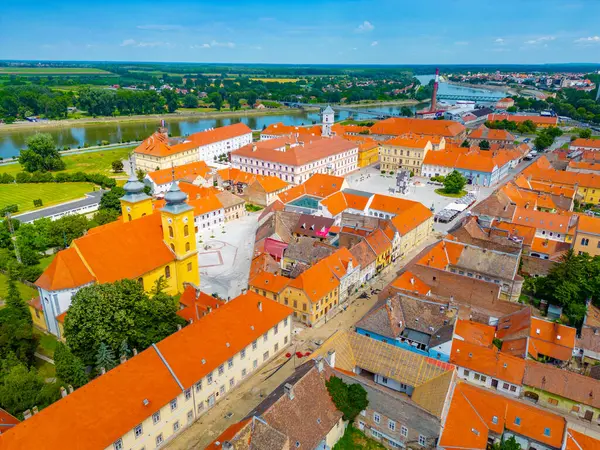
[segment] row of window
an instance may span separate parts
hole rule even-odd
[[[584,246],[588,246],[589,244],[589,238],[582,238],[581,241],[581,245]],[[600,239],[597,243],[597,248],[600,248]]]
[[[387,421],[387,430],[394,432],[397,430],[397,423],[389,418]],[[377,412],[373,412],[373,422],[380,425],[382,421],[381,415]],[[408,428],[403,425],[400,428],[400,435],[404,438],[408,438]],[[427,439],[424,435],[419,435],[418,440],[419,445],[424,446],[426,445]],[[371,434],[375,437],[379,439],[384,438],[382,434],[376,430],[372,429]],[[366,416],[366,411],[362,410],[361,413],[362,416]],[[390,442],[394,448],[394,441],[390,441]],[[361,422],[362,426],[365,424]],[[398,447],[402,447],[399,444]]]

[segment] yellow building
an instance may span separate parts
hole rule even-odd
[[[126,193],[121,200],[123,220],[91,229],[85,236],[74,240],[69,248],[59,252],[36,282],[38,289],[45,324],[42,328],[57,336],[62,337],[62,325],[73,296],[80,288],[96,283],[109,283],[124,279],[137,280],[149,292],[162,278],[166,284],[165,292],[173,295],[184,291],[184,282],[199,286],[199,277],[196,242],[194,230],[194,209],[186,203],[187,197],[174,182],[165,196],[165,206],[159,211],[153,209],[151,198],[143,193],[144,185],[132,176],[124,187]]]
[[[279,301],[283,291],[292,280],[284,276],[274,274],[266,271],[262,271],[249,282],[249,289],[254,292],[272,300]]]
[[[427,152],[433,150],[433,145],[430,138],[426,137],[417,137],[413,136],[403,137],[401,136],[385,141],[381,147],[380,154],[381,166],[381,170],[386,171],[393,171],[406,170],[411,172],[420,177],[422,169],[423,161]]]
[[[573,243],[573,249],[576,254],[588,253],[591,257],[600,255],[600,218],[583,215],[579,216]]]
[[[379,160],[380,147],[378,142],[372,139],[369,139],[359,145],[358,156],[358,167],[361,168],[370,166],[378,162]]]

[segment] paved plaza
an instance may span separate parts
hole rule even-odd
[[[216,293],[223,298],[232,298],[240,294],[247,287],[248,277],[252,257],[254,237],[260,212],[248,214],[242,218],[199,234],[198,253],[200,277],[200,287],[202,291],[210,295]]]

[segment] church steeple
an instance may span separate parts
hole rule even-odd
[[[130,165],[131,173],[129,179],[123,187],[125,191],[125,195],[120,198],[123,220],[127,222],[152,213],[152,198],[144,192],[145,185],[137,179],[135,164],[133,158],[130,158]]]
[[[322,137],[330,137],[332,134],[332,126],[334,123],[335,117],[335,113],[329,104],[322,113]]]

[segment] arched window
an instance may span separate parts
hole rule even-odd
[[[141,277],[137,280],[141,287],[144,288],[144,285],[143,278]]]
[[[147,213],[144,213],[143,212],[142,217],[147,215],[145,214]]]
[[[131,214],[128,214],[128,221],[131,221],[132,219],[132,218]]]
[[[167,266],[165,268],[165,278],[169,279],[171,275],[170,268],[171,267]]]
[[[172,239],[174,235],[172,226],[169,226],[169,235]]]
[[[188,236],[189,234],[189,226],[186,224],[184,227],[184,236]]]
[[[170,246],[173,252],[175,252],[175,247],[173,243],[171,243]]]
[[[185,251],[188,252],[190,251],[190,243],[188,242],[186,242],[185,247]]]

